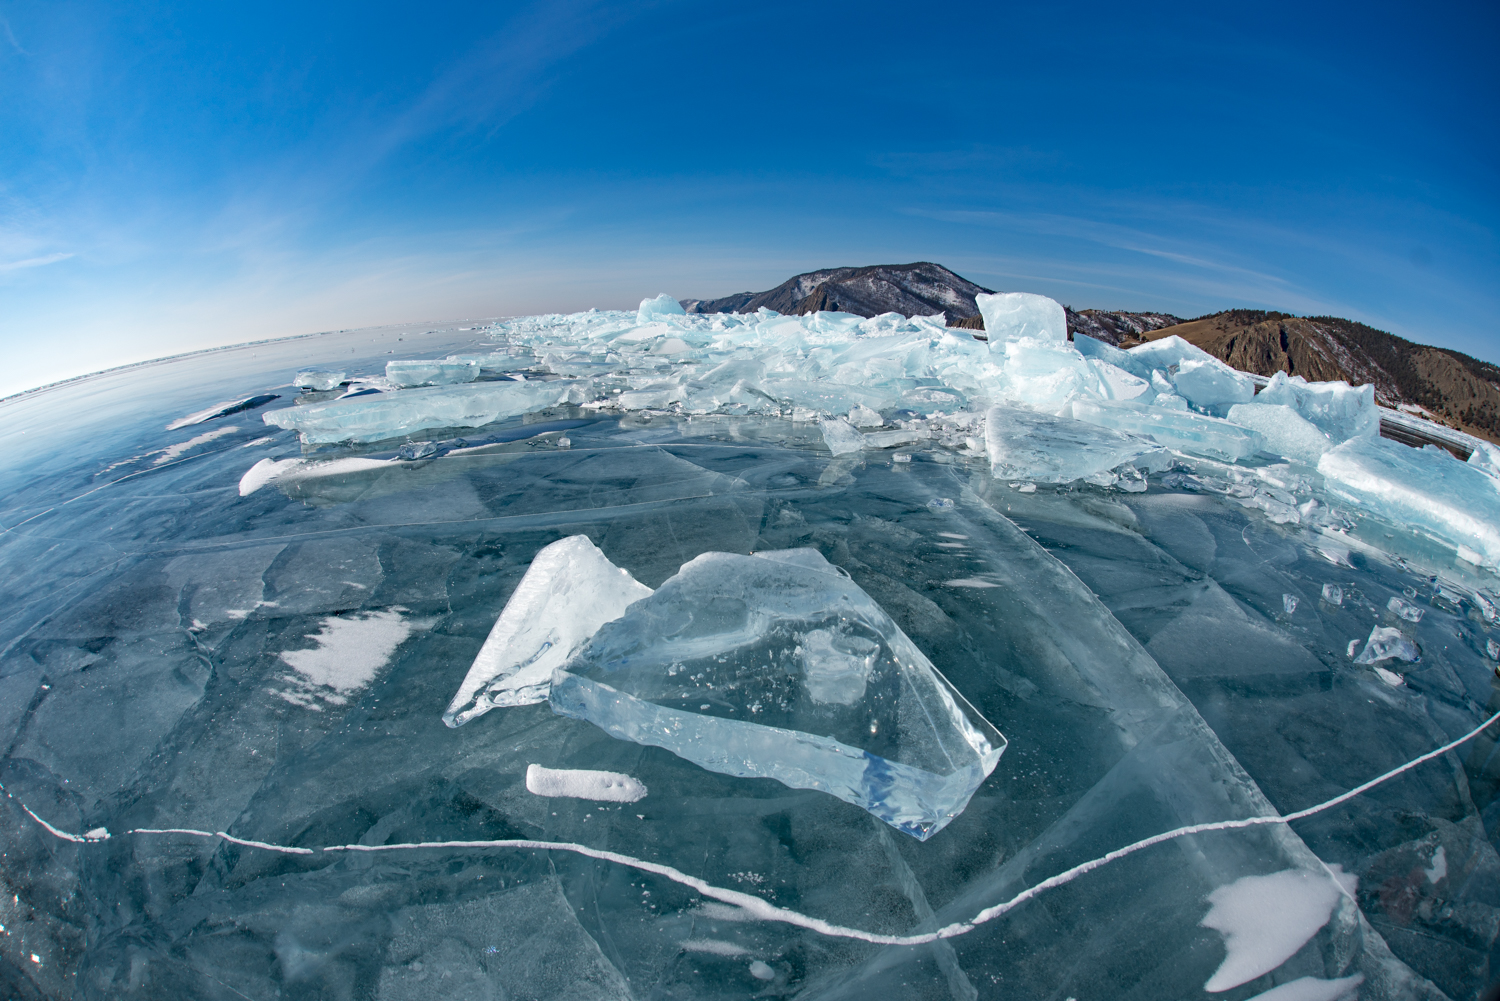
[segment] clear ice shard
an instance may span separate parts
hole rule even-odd
[[[1315,466],[1319,458],[1335,444],[1323,431],[1300,415],[1296,409],[1282,404],[1257,402],[1241,403],[1230,407],[1227,417],[1232,422],[1260,433],[1264,440],[1264,449],[1268,452]]]
[[[1009,340],[1031,338],[1040,340],[1066,342],[1066,315],[1061,305],[1048,297],[1031,293],[1013,292],[976,295],[976,302],[984,320],[985,328],[992,348]]]
[[[1013,407],[996,406],[987,411],[985,436],[993,476],[1000,479],[1037,481],[1047,483],[1065,483],[1107,472],[1145,457],[1168,458],[1164,449],[1149,439],[1072,419],[1041,414]]]
[[[448,427],[478,427],[504,417],[515,416],[553,405],[567,398],[572,382],[531,380],[523,382],[507,381],[406,390],[286,408],[264,414],[265,423],[300,432],[305,444],[324,444],[345,441],[367,442],[386,439],[429,428]]]
[[[394,360],[387,362],[385,369],[386,378],[393,384],[400,387],[411,387],[427,385],[450,385],[474,382],[480,372],[480,363],[476,360]]]
[[[1413,642],[1397,629],[1388,627],[1374,626],[1362,652],[1354,659],[1355,663],[1370,665],[1377,664],[1392,658],[1407,662],[1415,662],[1420,660],[1419,651]]]
[[[1188,453],[1230,462],[1249,457],[1262,449],[1263,441],[1258,432],[1218,418],[1129,401],[1109,401],[1077,397],[1067,408],[1074,419],[1132,434],[1149,437],[1161,445]]]
[[[846,421],[840,418],[820,420],[820,426],[825,444],[835,456],[861,450],[864,446],[862,434]]]
[[[682,315],[686,312],[679,301],[667,293],[662,293],[655,297],[642,300],[637,313],[637,323],[644,324],[650,322],[662,316]]]
[[[1279,371],[1256,397],[1257,403],[1289,406],[1328,435],[1336,443],[1356,437],[1377,435],[1379,430],[1379,410],[1375,402],[1373,384],[1352,387],[1344,382],[1308,382],[1300,376],[1289,376]]]
[[[326,370],[310,368],[299,370],[293,380],[293,386],[299,388],[305,388],[317,391],[327,391],[338,387],[344,379],[346,373],[341,370]]]
[[[713,551],[699,556],[618,619],[602,626],[589,643],[553,675],[550,700],[555,713],[592,722],[614,737],[664,749],[709,770],[733,776],[776,779],[789,787],[827,792],[924,841],[957,816],[998,762],[1006,739],[968,704],[875,601],[814,549],[790,549],[747,556]]]
[[[536,704],[547,700],[553,670],[566,662],[604,623],[619,617],[630,604],[653,593],[608,559],[585,535],[574,535],[540,549],[498,619],[442,718],[449,727],[457,727],[497,707]]]
[[[1413,448],[1376,436],[1360,436],[1347,441],[1323,455],[1318,464],[1328,492],[1396,525],[1413,529],[1478,558],[1474,562],[1490,567],[1500,566],[1500,492],[1494,479],[1436,446]]]

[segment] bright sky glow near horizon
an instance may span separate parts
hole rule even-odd
[[[1500,10],[1493,5],[1265,4],[1219,9],[1199,4],[911,4],[505,3],[262,5],[0,3],[0,395],[120,364],[223,344],[373,324],[634,306],[644,295],[709,296],[766,288],[813,267],[934,260],[989,288],[1043,292],[1073,306],[1163,310],[1185,317],[1234,306],[1342,316],[1499,362],[1498,121]]]

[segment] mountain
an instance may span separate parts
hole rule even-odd
[[[768,291],[757,293],[745,292],[711,300],[682,300],[689,313],[753,312],[761,306],[785,314],[804,314],[820,310],[839,311],[870,317],[891,311],[908,316],[944,314],[949,322],[969,317],[979,318],[975,295],[993,291],[968,281],[944,267],[927,261],[910,264],[831,268],[798,275]]]
[[[1378,403],[1391,408],[1419,408],[1441,423],[1493,441],[1500,441],[1500,367],[1452,350],[1418,344],[1354,321],[1333,317],[1299,317],[1277,312],[1232,309],[1120,340],[1121,347],[1176,334],[1240,370],[1267,376],[1281,371],[1316,381],[1344,380],[1354,385],[1373,383]]]

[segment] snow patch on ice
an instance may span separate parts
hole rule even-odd
[[[572,798],[603,802],[634,803],[646,797],[649,791],[644,784],[630,775],[610,771],[575,769],[554,769],[533,763],[528,766],[525,779],[527,790],[535,795],[558,798]]]
[[[1326,980],[1310,977],[1302,977],[1251,997],[1246,1001],[1339,1001],[1350,996],[1364,982],[1364,975],[1357,973],[1349,977],[1332,980]]]
[[[735,944],[718,940],[706,939],[689,939],[679,943],[683,950],[689,952],[708,954],[729,958],[736,958],[748,955],[748,950]]]
[[[337,705],[345,704],[350,696],[370,684],[418,624],[403,618],[406,608],[395,605],[390,609],[323,618],[318,633],[306,635],[318,644],[312,649],[283,651],[279,658],[298,673],[282,676],[282,680],[291,684],[291,688],[272,692],[288,701],[306,708],[323,708],[315,700]]]
[[[1326,873],[1297,870],[1290,870],[1263,876],[1247,876],[1215,890],[1207,896],[1212,907],[1200,923],[1223,934],[1227,956],[1203,987],[1207,992],[1224,992],[1271,971],[1293,956],[1327,923],[1346,888]]]

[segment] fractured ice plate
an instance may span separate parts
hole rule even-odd
[[[962,812],[976,789],[993,770],[1006,745],[1005,738],[958,693],[876,602],[814,549],[793,549],[751,555],[706,553],[687,563],[652,595],[632,604],[622,617],[603,625],[587,645],[553,675],[550,702],[556,713],[589,721],[620,739],[663,748],[712,771],[742,777],[775,778],[789,787],[828,792],[924,841]]]

